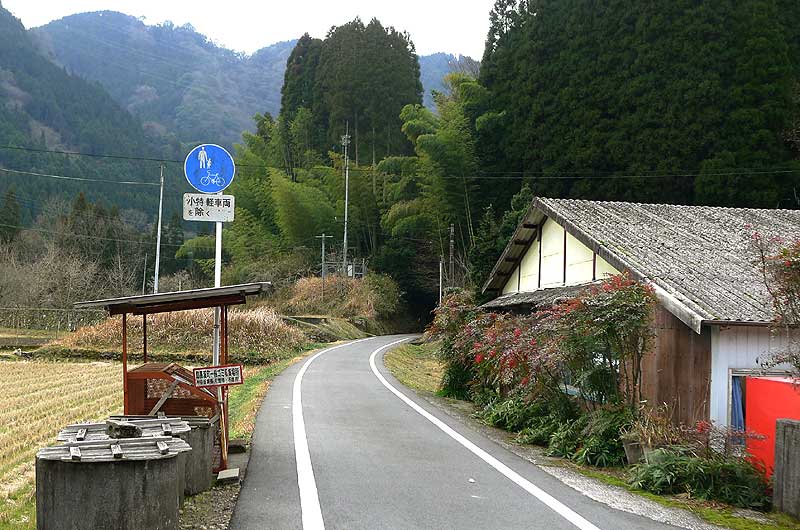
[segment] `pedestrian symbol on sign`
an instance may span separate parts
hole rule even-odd
[[[196,147],[187,155],[184,165],[184,172],[189,183],[197,190],[204,193],[219,193],[230,185],[235,175],[235,166],[232,156],[223,148],[214,144],[203,144]]]
[[[211,163],[205,150],[205,146],[201,146],[200,152],[198,154],[199,167],[202,168],[211,167]]]

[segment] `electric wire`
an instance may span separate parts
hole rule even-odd
[[[511,179],[557,180],[582,179],[637,179],[680,178],[704,176],[727,176],[772,175],[799,173],[799,169],[792,168],[766,169],[760,168],[738,168],[733,170],[702,172],[688,170],[660,173],[656,170],[644,171],[633,174],[618,174],[614,171],[589,169],[565,171],[529,170],[505,171],[491,171],[481,170],[475,175],[466,176],[440,175],[436,178],[457,180],[468,179],[502,180]],[[126,160],[131,161],[145,161],[169,164],[183,164],[184,160],[135,156],[64,151],[7,145],[0,145],[0,149],[16,150],[41,153]],[[285,171],[284,167],[272,166],[265,164],[251,164],[237,163],[236,167]],[[372,168],[351,167],[350,172],[381,173]],[[312,170],[340,170],[327,166],[318,165],[310,168]],[[404,176],[419,178],[421,175],[413,174]]]

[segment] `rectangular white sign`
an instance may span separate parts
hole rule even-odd
[[[183,197],[183,219],[189,221],[230,222],[234,221],[234,209],[235,207],[234,196],[230,195],[207,194],[195,193],[185,193]]]
[[[216,366],[201,368],[194,368],[195,387],[207,387],[243,384],[243,369],[241,364],[235,365]]]

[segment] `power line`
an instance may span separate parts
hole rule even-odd
[[[153,241],[142,241],[114,238],[108,238],[100,236],[93,236],[66,232],[62,232],[51,230],[0,223],[0,227],[13,228],[19,229],[25,231],[31,231],[43,233],[48,233],[66,237],[71,237],[75,238],[99,240],[128,243],[139,245],[151,245]],[[182,245],[162,243],[162,246],[168,246],[176,248],[180,248]]]
[[[737,168],[739,169],[714,172],[700,172],[688,170],[669,173],[659,173],[655,170],[645,171],[635,174],[616,175],[614,171],[589,169],[568,171],[527,170],[507,171],[487,171],[481,170],[470,176],[447,176],[441,175],[436,178],[448,180],[476,179],[489,180],[510,180],[531,179],[548,180],[593,179],[639,179],[682,178],[704,176],[727,176],[772,175],[798,173],[799,169],[779,169],[765,170],[757,168]],[[6,145],[0,145],[0,149],[16,150],[41,153],[137,161],[183,164],[184,160],[121,155],[75,152]],[[236,166],[242,168],[253,168],[282,171],[286,168],[264,164],[249,164],[237,163]],[[54,176],[71,180],[81,180],[114,183],[121,183],[116,181],[78,177],[69,177]],[[379,172],[373,168],[350,167],[350,171],[365,173]],[[311,170],[335,170],[335,168],[320,165],[309,168]],[[133,181],[135,184],[157,186],[159,183],[145,183]],[[406,177],[420,178],[420,175],[413,174]],[[44,174],[36,174],[40,176],[53,176]],[[31,172],[27,173],[16,171],[25,174],[34,174]]]
[[[21,151],[48,154],[53,154],[99,158],[117,159],[131,161],[145,161],[161,163],[166,162],[182,163],[184,161],[147,157],[124,155],[103,154],[56,150],[18,146],[8,145],[0,145],[0,149]]]
[[[1,171],[8,173],[50,178],[62,180],[105,183],[121,185],[157,186],[160,184],[156,182],[132,181],[119,181],[107,179],[96,179],[84,177],[80,177],[60,175],[42,173],[10,169],[4,168],[0,168]]]

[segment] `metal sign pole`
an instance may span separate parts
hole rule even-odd
[[[216,241],[215,264],[215,287],[221,287],[222,243],[223,222],[216,222]],[[220,307],[215,307],[214,312],[213,360],[212,364],[217,367],[220,363],[220,326],[221,314]],[[223,395],[221,387],[217,387],[217,400],[221,405],[223,402]],[[227,418],[224,418],[224,427],[227,431]]]

